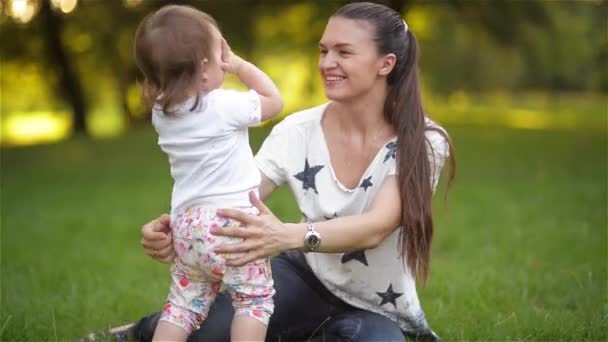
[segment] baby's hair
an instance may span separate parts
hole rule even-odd
[[[213,35],[213,27],[218,28],[216,21],[209,15],[190,6],[174,5],[167,5],[148,15],[144,18],[136,30],[134,42],[134,55],[136,64],[143,74],[145,79],[142,86],[142,99],[148,110],[156,103],[162,107],[163,112],[170,114],[172,107],[185,101],[190,97],[198,94],[202,88],[202,60],[212,61],[214,57],[211,50]],[[198,99],[192,109],[198,106]]]

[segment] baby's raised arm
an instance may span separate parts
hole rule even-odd
[[[226,72],[231,73],[238,77],[242,83],[259,94],[261,102],[261,121],[265,121],[273,118],[283,109],[283,100],[277,87],[269,76],[253,64],[245,60],[233,53],[225,39],[222,39],[222,59],[221,68]]]

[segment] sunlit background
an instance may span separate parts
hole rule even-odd
[[[581,119],[571,108],[583,110],[606,105],[608,44],[606,38],[606,1],[452,1],[384,1],[400,10],[421,43],[425,102],[430,115],[444,123],[499,125],[532,129],[557,128],[602,127],[605,123],[605,111]],[[124,134],[132,127],[144,123],[147,116],[140,105],[138,82],[141,78],[132,60],[132,38],[135,27],[144,14],[165,3],[161,1],[125,0],[101,1],[63,0],[2,0],[0,4],[1,64],[1,145],[6,146],[57,142],[78,134],[99,138]],[[192,2],[219,18],[224,33],[238,52],[251,59],[268,72],[280,87],[286,101],[285,114],[323,101],[322,88],[316,73],[317,43],[324,26],[325,18],[343,2],[335,1],[300,2],[240,1],[224,1]],[[231,6],[247,3],[251,10],[238,12]]]
[[[608,123],[608,0],[385,0],[380,2],[400,11],[420,42],[424,106],[429,116],[446,128],[454,142],[458,164],[457,176],[446,212],[439,196],[434,201],[435,228],[430,286],[418,292],[430,324],[445,341],[608,340],[607,259]],[[328,17],[347,0],[212,0],[172,1],[150,0],[0,0],[0,341],[74,341],[88,333],[133,321],[162,307],[168,286],[166,266],[147,260],[139,247],[141,225],[169,209],[172,182],[167,162],[139,99],[141,76],[132,60],[133,31],[145,14],[167,3],[189,3],[215,16],[232,48],[267,72],[277,82],[286,104],[282,116],[326,101],[317,71],[318,43]],[[288,222],[300,221],[300,212],[287,189],[280,189],[266,203],[279,218]],[[250,140],[255,152],[278,119],[268,125],[250,129]],[[225,87],[243,87],[233,78],[229,78]]]

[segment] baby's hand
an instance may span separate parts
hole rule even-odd
[[[243,61],[243,59],[232,52],[226,40],[222,37],[222,53],[221,60],[222,58],[221,69],[225,71],[232,74],[238,74],[239,69]]]

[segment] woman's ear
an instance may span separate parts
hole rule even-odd
[[[383,57],[380,68],[379,73],[382,76],[386,76],[392,71],[395,66],[397,59],[395,54],[391,53],[389,53]]]

